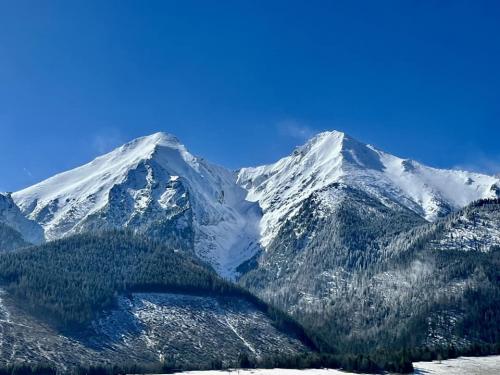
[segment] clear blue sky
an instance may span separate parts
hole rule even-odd
[[[437,167],[465,167],[490,172],[500,172],[500,1],[398,1],[168,1],[99,1],[0,0],[0,190],[15,190],[82,163],[130,139],[162,130],[177,135],[193,153],[231,168],[271,162],[285,155],[317,130],[337,129],[399,156],[409,157]]]

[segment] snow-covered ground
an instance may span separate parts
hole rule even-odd
[[[251,369],[249,370],[237,370],[215,371],[194,371],[190,372],[178,373],[184,375],[250,375],[343,375],[350,374],[339,370],[327,369],[312,369],[306,370],[284,369]],[[364,375],[358,373],[356,375]]]
[[[421,375],[431,374],[462,375],[495,375],[500,374],[500,356],[489,356],[485,357],[462,357],[455,359],[447,360],[439,362],[436,361],[432,362],[422,362],[414,363],[415,373]]]
[[[434,374],[439,375],[495,375],[500,374],[500,356],[489,356],[487,357],[465,357],[437,362],[419,362],[414,364],[415,370],[414,375],[430,375]],[[243,370],[221,371],[198,371],[182,373],[184,375],[221,375],[225,374],[238,375],[341,375],[349,374],[340,370],[326,369],[295,370],[291,369],[260,369],[258,370]]]

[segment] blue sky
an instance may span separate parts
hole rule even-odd
[[[83,163],[133,138],[163,130],[177,135],[193,153],[231,168],[271,162],[285,155],[315,132],[330,129],[343,130],[358,139],[392,153],[439,167],[463,167],[491,173],[500,171],[500,1],[168,1],[49,1],[0,0],[0,190],[16,190]]]

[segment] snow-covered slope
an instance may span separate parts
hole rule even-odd
[[[225,276],[232,276],[236,267],[257,252],[258,223],[260,212],[258,205],[245,201],[246,192],[235,183],[233,174],[229,171],[190,154],[176,138],[164,133],[157,133],[150,136],[139,138],[83,166],[57,175],[38,184],[13,194],[13,198],[24,213],[42,225],[47,239],[51,240],[82,231],[111,228],[127,228],[159,237],[174,234],[180,246],[187,247],[191,243],[199,256],[213,265],[219,273]]]
[[[238,174],[238,183],[248,191],[247,199],[259,203],[264,213],[261,225],[262,245],[267,246],[276,235],[287,219],[296,215],[302,204],[313,192],[327,189],[335,183],[342,183],[368,193],[388,206],[395,204],[406,207],[428,220],[432,221],[468,204],[472,201],[482,198],[491,198],[500,196],[500,179],[492,176],[462,171],[430,168],[412,160],[402,159],[379,150],[370,145],[366,145],[341,132],[333,131],[318,134],[303,146],[296,149],[292,154],[271,165],[241,169]],[[329,206],[335,202],[326,199],[324,205]]]
[[[0,222],[10,228],[19,233],[25,241],[34,244],[42,243],[44,238],[43,234],[43,230],[35,221],[27,219],[21,212],[9,194],[0,193]]]

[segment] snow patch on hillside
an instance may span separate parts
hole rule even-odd
[[[28,314],[13,303],[8,293],[0,289],[0,365],[29,362],[53,364],[63,370],[78,365],[103,365],[135,363],[153,363],[163,359],[174,360],[179,364],[208,363],[215,358],[221,359],[225,365],[236,362],[240,353],[260,355],[293,355],[310,350],[296,338],[278,330],[268,316],[246,300],[234,298],[219,298],[163,293],[140,293],[119,297],[115,307],[83,331],[60,333],[47,324]]]

